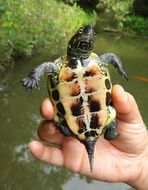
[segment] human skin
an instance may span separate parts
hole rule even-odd
[[[138,190],[148,190],[148,134],[137,105],[133,96],[127,92],[119,85],[114,85],[112,92],[112,102],[117,112],[117,122],[118,130],[120,134],[115,140],[109,141],[105,140],[102,135],[97,141],[95,148],[94,161],[93,172],[91,173],[89,169],[89,164],[87,154],[84,145],[75,138],[71,137],[64,137],[58,130],[55,126],[53,121],[50,121],[53,119],[54,111],[52,105],[48,99],[44,100],[41,106],[41,114],[45,120],[41,123],[38,129],[38,135],[41,140],[58,145],[59,146],[54,147],[45,145],[40,141],[33,141],[29,143],[29,148],[33,155],[38,159],[46,162],[52,164],[64,167],[73,171],[89,177],[93,179],[109,182],[123,182],[128,184],[134,187]]]

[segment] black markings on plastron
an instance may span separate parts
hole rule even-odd
[[[79,127],[78,133],[82,134],[82,133],[86,131],[86,123],[84,121],[84,117],[80,118],[77,118],[77,123]]]
[[[101,107],[100,109],[100,102],[99,101],[94,99],[92,95],[90,96],[88,96],[89,109],[91,113],[92,112],[100,111]]]
[[[89,70],[86,70],[83,76],[86,77],[92,76],[90,77],[92,77],[98,74],[98,72],[101,72],[97,70],[99,69],[93,68]]]
[[[58,90],[53,90],[52,92],[52,96],[53,100],[58,101],[59,99],[59,94]]]
[[[83,102],[83,100],[81,96],[78,100],[77,98],[77,101],[72,104],[71,107],[71,111],[73,116],[79,116],[84,114],[84,110],[82,106]]]
[[[99,129],[101,125],[99,123],[99,116],[96,114],[92,114],[90,124],[90,128],[93,129],[97,129],[98,128]]]
[[[70,77],[67,77],[66,81],[69,82],[75,79],[76,77],[77,79],[77,77],[76,73],[72,72],[69,76]]]
[[[78,63],[76,59],[73,59],[69,60],[69,61],[67,65],[68,67],[73,69],[77,68]]]
[[[57,108],[60,113],[64,116],[65,114],[65,110],[62,103],[60,102],[59,101],[56,105]]]
[[[95,131],[91,130],[90,132],[90,136],[95,137],[96,135]]]
[[[94,73],[90,70],[91,71],[86,71],[83,76],[85,77],[94,76]]]
[[[85,131],[85,136],[86,138],[90,137],[90,132],[88,130],[86,133]]]
[[[108,92],[106,94],[106,105],[109,105],[111,101],[111,94],[112,93]]]
[[[89,137],[93,137],[97,136],[96,131],[90,130],[92,131],[88,131],[84,133],[85,137],[88,138]]]
[[[111,88],[111,84],[109,79],[107,78],[105,81],[105,85],[107,89],[110,89]]]

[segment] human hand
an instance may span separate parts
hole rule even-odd
[[[46,120],[41,123],[38,130],[38,135],[41,140],[58,145],[60,147],[55,147],[47,146],[38,141],[33,141],[29,143],[29,147],[32,153],[37,159],[53,164],[67,168],[73,171],[90,177],[94,179],[110,182],[124,182],[134,186],[142,190],[148,189],[148,180],[144,180],[148,174],[148,135],[136,103],[133,97],[129,93],[125,92],[121,86],[115,85],[112,92],[112,102],[117,112],[117,120],[118,130],[120,134],[115,140],[111,141],[105,140],[102,135],[97,141],[95,146],[94,159],[94,168],[92,173],[90,172],[89,167],[89,163],[86,151],[84,145],[75,138],[71,137],[64,137],[58,130],[55,126],[52,120],[53,119],[54,111],[50,102],[48,99],[44,100],[41,107],[41,114]],[[147,182],[147,186],[140,186],[145,184]]]

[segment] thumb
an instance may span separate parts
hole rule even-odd
[[[117,119],[124,122],[131,124],[135,124],[140,123],[142,122],[142,118],[137,105],[135,100],[133,96],[127,92],[125,92],[123,88],[119,85],[115,85],[114,87],[113,85],[112,96],[112,102],[117,112]]]
[[[117,126],[118,126],[117,130],[118,130],[120,134],[118,138],[111,142],[111,143],[119,149],[125,152],[136,153],[142,152],[145,147],[145,144],[147,144],[147,133],[146,128],[143,121],[134,97],[130,94],[124,91],[124,90],[120,85],[116,85],[113,87],[112,96],[112,101],[115,108],[117,112]]]

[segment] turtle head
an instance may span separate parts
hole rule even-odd
[[[85,146],[88,156],[90,167],[90,172],[93,172],[93,168],[94,154],[94,149],[96,141],[96,139],[92,137],[90,137],[86,139],[83,141],[83,143]]]
[[[95,36],[94,27],[95,26],[90,25],[86,25],[86,26],[79,28],[77,32],[73,35],[68,44],[67,53],[68,58],[73,59],[83,59],[88,58],[92,50]]]

